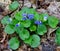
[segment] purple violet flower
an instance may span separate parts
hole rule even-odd
[[[35,24],[39,24],[39,21],[35,21]]]
[[[22,20],[26,20],[28,18],[24,17],[23,16]]]
[[[42,23],[40,20],[39,22],[40,26]]]
[[[15,25],[16,27],[20,26],[20,23],[18,23]]]
[[[40,21],[35,21],[35,24],[40,25],[43,23]]]
[[[22,16],[25,17],[28,15],[25,13],[23,13]]]
[[[34,14],[28,14],[28,19],[33,19],[34,18]]]

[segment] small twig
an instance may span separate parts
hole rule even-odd
[[[49,28],[47,34],[47,39],[50,39],[50,34],[56,30],[56,29],[60,27],[56,27],[55,29]]]

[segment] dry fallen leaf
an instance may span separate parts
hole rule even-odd
[[[55,31],[58,27],[57,27],[53,29],[49,27],[48,30],[47,35],[49,40],[50,37],[50,34]]]
[[[50,13],[48,14],[55,16],[60,19],[60,2],[51,2],[48,8],[47,7],[47,11]]]
[[[0,42],[3,43],[5,39],[7,34],[4,32],[2,32],[2,36],[3,36],[2,40]]]
[[[0,20],[5,16],[0,15]]]
[[[0,3],[9,4],[11,3],[11,0],[0,0]]]
[[[60,51],[60,46],[59,46],[55,49],[58,51]]]

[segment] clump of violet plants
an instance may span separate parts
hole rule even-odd
[[[19,37],[20,37],[21,40],[23,40],[24,43],[28,44],[29,46],[31,46],[32,48],[35,48],[38,47],[40,44],[41,39],[40,36],[43,36],[44,34],[47,33],[48,29],[47,29],[47,26],[51,27],[51,28],[56,28],[57,24],[59,23],[59,20],[55,16],[50,16],[47,13],[41,13],[41,14],[38,14],[35,9],[32,8],[24,7],[19,11],[15,13],[13,16],[11,17],[7,15],[7,16],[4,17],[1,21],[2,24],[5,25],[5,27],[4,30],[6,33],[10,35],[13,35],[14,32],[16,32],[16,34],[18,34]],[[19,47],[19,44],[20,44],[20,40],[19,41],[17,37],[13,37],[9,40],[9,45],[11,49],[16,50]],[[12,11],[18,8],[17,8],[19,4],[17,3],[17,1],[13,2],[12,4],[10,4],[10,9]],[[59,32],[60,32],[60,27],[57,31],[56,33],[58,37],[60,33]],[[58,41],[56,40],[56,42],[58,42],[60,44],[60,41]],[[60,38],[55,38],[60,40]],[[14,7],[13,7],[14,4]],[[16,5],[16,8],[15,5]],[[14,17],[12,18],[12,17]],[[41,35],[39,36],[39,35]],[[17,4],[16,3],[17,3]]]

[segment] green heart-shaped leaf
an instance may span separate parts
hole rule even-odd
[[[44,35],[47,31],[47,30],[46,26],[42,24],[43,25],[38,25],[37,30],[37,34],[42,35]]]
[[[29,13],[30,14],[35,14],[36,11],[34,10],[36,9],[30,8]]]
[[[24,29],[20,31],[19,36],[22,40],[28,39],[30,36],[29,31],[25,29]]]
[[[22,9],[22,13],[23,12],[27,14],[31,11],[30,10],[28,7],[23,7]]]
[[[57,37],[56,35],[55,41],[57,45],[60,45],[60,36]]]
[[[29,45],[31,45],[32,39],[31,35],[28,39],[24,40],[25,43]]]
[[[10,42],[8,42],[11,49],[15,50],[19,47],[19,43],[20,43],[18,39],[15,37],[12,38],[8,41]]]
[[[36,31],[36,27],[37,26],[33,25],[29,28],[30,30],[31,31]]]
[[[20,23],[22,24],[22,25],[27,28],[30,27],[31,23],[31,21],[30,20],[26,20]]]
[[[48,19],[49,15],[46,13],[42,13],[44,14],[40,14],[39,20],[43,21],[41,22],[46,22]]]
[[[39,20],[39,16],[40,17],[38,13],[36,12],[34,16],[35,21],[36,20]]]
[[[40,37],[37,35],[32,35],[32,41],[30,46],[33,48],[38,47],[40,44]]]
[[[16,34],[17,32],[19,35],[20,31],[23,31],[24,29],[21,24],[20,27],[15,27]]]
[[[56,28],[56,27],[58,23],[59,22],[57,18],[53,16],[50,16],[48,19],[48,23],[50,27],[55,28]]]
[[[11,25],[6,25],[5,29],[3,30],[8,34],[13,34],[15,31],[14,27]]]
[[[19,23],[19,21],[15,19],[13,19],[11,23],[13,25],[17,25],[15,24]]]
[[[60,26],[56,31],[57,38],[59,35],[60,37]]]
[[[56,30],[56,34],[55,41],[57,45],[60,45],[60,27]]]
[[[9,22],[9,20],[8,22],[9,16],[5,16],[1,21],[1,23],[5,25],[10,23]]]
[[[23,20],[22,19],[21,13],[19,12],[17,12],[17,14],[16,12],[14,16],[16,20],[17,19],[19,21]]]
[[[12,11],[16,10],[19,6],[19,3],[17,1],[13,1],[15,2],[11,2],[13,3],[9,5],[9,9]]]

